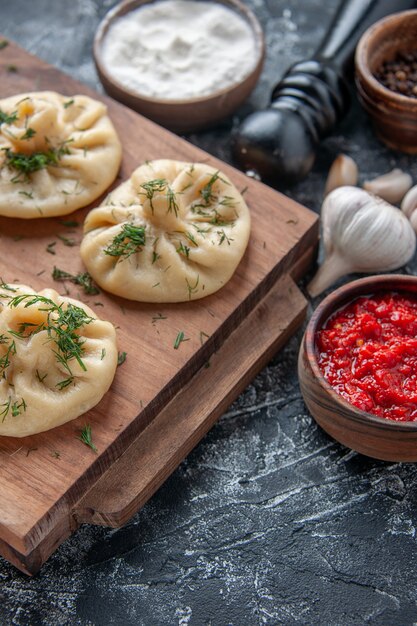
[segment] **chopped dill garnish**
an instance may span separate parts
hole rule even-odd
[[[49,166],[58,166],[59,162],[63,155],[71,153],[67,145],[68,142],[64,142],[59,148],[51,148],[44,152],[34,152],[30,154],[21,153],[12,151],[11,148],[2,148],[6,158],[6,166],[18,172],[18,173],[12,180],[12,182],[20,182],[28,179],[29,174],[43,169]]]
[[[30,192],[22,190],[18,192],[19,194],[24,196],[30,199],[34,199],[33,192]]]
[[[198,245],[193,234],[187,231],[185,234],[185,235],[190,242],[196,247],[198,247]]]
[[[158,321],[167,319],[168,318],[160,313],[158,313],[158,314],[152,317],[152,324],[154,324]]]
[[[139,186],[146,191],[144,194],[140,192],[139,193],[146,196],[149,201],[152,212],[154,211],[153,202],[154,195],[157,193],[161,193],[165,191],[168,204],[168,212],[174,212],[177,217],[179,208],[177,202],[175,193],[170,186],[166,179],[155,179],[143,184]]]
[[[42,376],[40,374],[37,368],[36,371],[36,376],[39,382],[42,383],[44,381],[48,374],[47,373]]]
[[[66,109],[71,106],[74,102],[74,99],[71,99],[63,103],[64,110],[65,109]]]
[[[127,353],[123,351],[124,352],[119,352],[118,355],[117,365],[119,366],[123,364],[126,360],[127,356]]]
[[[54,452],[51,452],[51,456],[54,458],[59,459],[61,455],[60,456],[60,452],[56,451],[52,451]]]
[[[178,349],[181,343],[189,340],[189,338],[186,338],[183,331],[179,331],[175,340],[174,345],[173,344],[174,349]]]
[[[219,205],[220,205],[231,208],[235,208],[236,206],[236,199],[230,196],[223,196],[221,200],[218,201]]]
[[[39,449],[36,447],[30,447],[32,448],[28,448],[26,455],[27,458],[31,452],[36,451]]]
[[[65,246],[72,247],[77,245],[77,243],[74,239],[66,237],[66,236],[58,234],[57,237],[62,241]]]
[[[39,304],[38,310],[46,313],[46,320],[38,325],[27,323],[22,323],[17,331],[12,332],[14,336],[23,339],[31,335],[45,330],[50,340],[54,342],[57,349],[53,351],[58,362],[68,373],[69,377],[56,385],[60,390],[69,385],[74,379],[69,362],[75,358],[82,370],[86,371],[86,367],[82,359],[84,342],[78,333],[82,327],[94,321],[83,309],[71,303],[64,309],[62,304],[58,305],[52,300],[44,296],[33,294],[21,294],[10,298],[8,305],[12,309],[24,303],[24,309]]]
[[[219,244],[217,245],[222,245],[222,244],[225,240],[229,246],[231,242],[235,240],[234,239],[227,236],[224,230],[225,229],[222,229],[217,231],[217,235],[219,236]]]
[[[53,255],[57,254],[56,253],[54,249],[55,245],[56,247],[56,242],[52,242],[47,245],[46,250],[47,252]]]
[[[100,293],[100,291],[94,282],[91,276],[88,272],[81,272],[76,275],[71,274],[54,266],[52,273],[53,280],[58,281],[69,281],[77,285],[81,286],[86,294],[91,295],[96,295]]]
[[[192,294],[198,292],[199,276],[198,274],[195,282],[193,286],[190,282],[189,282],[187,278],[185,279],[187,287],[189,299],[190,301],[191,299]]]
[[[35,134],[36,136],[36,130],[30,127],[28,127],[25,132],[23,136],[19,139],[24,140],[26,140],[31,139]]]
[[[218,180],[220,180],[228,185],[227,181],[221,178],[219,171],[216,171],[211,177],[204,187],[200,190],[200,194],[206,206],[210,205],[211,203],[216,197],[213,192],[213,187]]]
[[[92,440],[92,428],[90,424],[86,424],[80,432],[80,434],[77,438],[83,443],[87,446],[91,448],[96,454],[98,451]]]
[[[9,44],[8,40],[4,39],[0,40],[0,50],[1,50],[7,47]]]
[[[176,249],[176,252],[188,258],[189,258],[189,256],[190,248],[182,243],[181,241],[179,245]]]
[[[5,353],[0,359],[0,375],[2,378],[6,378],[6,370],[10,365],[11,361],[10,360],[11,356],[16,355],[16,347],[15,342],[13,339],[10,344],[9,344]],[[7,345],[10,340],[4,335],[0,335],[0,343],[3,345]]]
[[[0,111],[0,125],[4,123],[7,124],[11,124],[17,121],[18,116],[16,111],[9,115],[1,110]]]
[[[103,360],[105,358],[106,354],[106,349],[104,348],[102,348],[101,355],[101,359],[99,360]]]
[[[13,417],[19,416],[22,412],[26,411],[26,402],[22,397],[19,403],[17,400],[12,403],[11,397],[9,397],[7,402],[0,404],[0,407],[4,408],[0,411],[0,417],[2,418],[2,422],[4,422],[6,418],[10,411],[11,411]]]
[[[122,228],[119,234],[115,236],[113,240],[108,247],[104,249],[104,253],[111,256],[127,258],[136,253],[141,251],[146,242],[145,227],[143,226],[135,226],[131,224],[123,224]]]
[[[4,282],[4,281],[1,277],[0,280],[0,288],[5,290],[13,292],[17,292],[17,289],[14,288],[8,284]]]
[[[152,264],[154,264],[158,259],[162,258],[160,254],[159,254],[154,250],[153,249],[152,258]]]
[[[145,194],[140,192],[139,191],[140,195],[145,195],[147,199],[150,201],[150,205],[153,212],[153,206],[152,201],[155,193],[159,193],[163,192],[168,184],[168,181],[165,179],[154,179],[143,184],[139,186],[145,190]]]
[[[73,220],[69,220],[59,219],[58,222],[62,225],[69,228],[77,227],[80,225],[77,221]]]
[[[18,68],[17,66],[13,64],[9,64],[8,66],[7,64],[6,70],[10,73],[16,73],[18,72]]]

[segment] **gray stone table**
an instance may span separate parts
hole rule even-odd
[[[238,626],[262,624],[353,625],[363,624],[410,625],[417,622],[416,526],[417,522],[417,468],[413,464],[383,463],[361,456],[339,445],[318,428],[302,402],[297,381],[296,358],[301,336],[299,332],[254,381],[152,499],[124,528],[115,530],[84,526],[51,557],[38,575],[30,580],[0,558],[0,625],[147,625]],[[85,83],[100,89],[91,58],[91,43],[97,25],[114,0],[82,0],[0,0],[0,31],[27,49]],[[230,161],[229,139],[232,126],[252,109],[265,106],[273,84],[291,63],[312,53],[334,13],[337,0],[247,0],[261,21],[266,34],[268,53],[265,68],[256,91],[234,118],[223,123],[214,131],[189,135],[190,141],[224,160]],[[375,139],[365,114],[356,105],[335,134],[323,143],[315,169],[303,183],[284,192],[317,211],[320,207],[326,173],[334,157],[342,151],[352,155],[359,164],[361,180],[381,174],[396,166],[411,172],[417,182],[417,160],[389,151]],[[404,271],[416,273],[415,262]]]

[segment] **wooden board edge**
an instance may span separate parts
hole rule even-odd
[[[225,380],[226,393],[209,395],[209,402],[199,394],[200,405],[198,421],[188,433],[181,430],[187,425],[187,417],[175,408],[179,400],[189,403],[197,398],[194,391],[195,379],[191,380],[185,388],[178,393],[152,423],[146,428],[113,465],[74,506],[70,514],[63,510],[60,522],[37,546],[23,554],[6,543],[0,540],[0,554],[24,573],[30,575],[36,574],[43,564],[58,547],[82,523],[91,523],[115,527],[123,525],[150,498],[214,424],[232,402],[301,324],[305,317],[307,301],[289,276],[284,276],[275,287],[258,305],[244,322],[238,327],[213,358],[211,367],[218,366],[218,376]],[[133,473],[132,469],[139,467],[137,459],[153,453],[151,443],[157,441],[154,433],[162,428],[172,436],[175,419],[180,421],[182,445],[167,446],[166,456],[161,455],[159,466],[150,478],[144,477],[143,469]],[[223,371],[224,363],[223,354],[229,349],[229,345],[239,340],[239,331],[245,339],[242,345],[242,358],[246,357],[244,377],[237,374],[235,369]],[[247,327],[251,324],[261,331],[255,339],[259,350],[255,353],[247,349]],[[119,477],[123,464],[128,466],[129,474],[123,478],[126,488],[122,493]],[[285,302],[291,311],[292,322],[288,323],[288,308],[280,315],[279,306]],[[137,487],[137,476],[147,484],[138,487],[136,494],[130,491],[133,483]],[[276,323],[276,331],[272,333],[268,324],[272,315]],[[118,497],[118,501],[113,500],[115,492]],[[202,376],[202,369],[195,376]]]
[[[261,301],[253,312],[230,336],[210,362],[211,375],[215,372],[219,385],[223,383],[219,394],[213,394],[212,389],[204,385],[204,368],[198,371],[193,378],[160,413],[118,460],[80,500],[74,508],[74,515],[78,524],[89,523],[117,527],[126,523],[132,516],[153,494],[203,437],[232,402],[301,324],[305,317],[307,302],[291,279],[287,275],[279,281],[274,289]],[[238,345],[243,347],[238,351],[244,374],[239,367],[231,367],[237,360],[236,350],[232,349]],[[159,446],[157,434],[164,433],[164,447]],[[197,384],[199,389],[198,398],[195,393]]]

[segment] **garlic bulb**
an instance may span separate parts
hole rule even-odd
[[[408,218],[415,231],[417,232],[417,185],[409,190],[403,199],[401,206],[401,209]]]
[[[307,288],[311,296],[317,296],[339,278],[352,272],[369,273],[394,270],[406,264],[414,255],[416,244],[416,236],[406,216],[398,209],[360,188],[345,186],[335,190],[328,195],[322,206],[322,238],[325,254],[325,260]]]
[[[340,154],[333,162],[328,175],[325,187],[324,195],[327,195],[336,188],[347,185],[356,185],[358,181],[358,168],[356,162],[350,157],[344,154]]]
[[[369,181],[365,181],[363,185],[364,189],[376,195],[393,204],[399,203],[412,185],[412,177],[407,173],[397,168],[395,168],[390,172]]]

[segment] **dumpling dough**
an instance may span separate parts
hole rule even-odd
[[[81,246],[81,256],[89,272],[102,288],[114,294],[133,300],[148,302],[177,302],[202,298],[220,289],[231,277],[245,252],[250,232],[250,212],[240,193],[224,174],[205,164],[194,164],[170,160],[157,160],[144,164],[134,171],[131,178],[112,191],[103,205],[91,211],[86,218],[84,229],[85,234]]]
[[[100,196],[115,179],[121,162],[121,146],[115,130],[107,114],[106,105],[83,95],[64,96],[54,92],[38,92],[18,95],[0,100],[0,215],[21,218],[35,218],[65,215],[88,204]]]
[[[51,429],[73,419],[86,412],[99,402],[111,385],[117,366],[116,330],[111,323],[99,320],[85,304],[67,297],[62,297],[53,289],[46,289],[37,293],[25,285],[6,285],[0,287],[0,435],[22,437]],[[61,312],[67,312],[64,322],[76,318],[86,320],[74,332],[79,350],[80,364],[75,356],[69,356],[69,352],[65,352],[66,344],[57,345],[59,334],[53,329],[49,331],[44,326],[57,327],[59,314],[55,307],[61,307]],[[32,304],[30,294],[48,300]],[[29,295],[14,307],[13,298]],[[65,323],[60,325],[62,330],[69,327]]]

